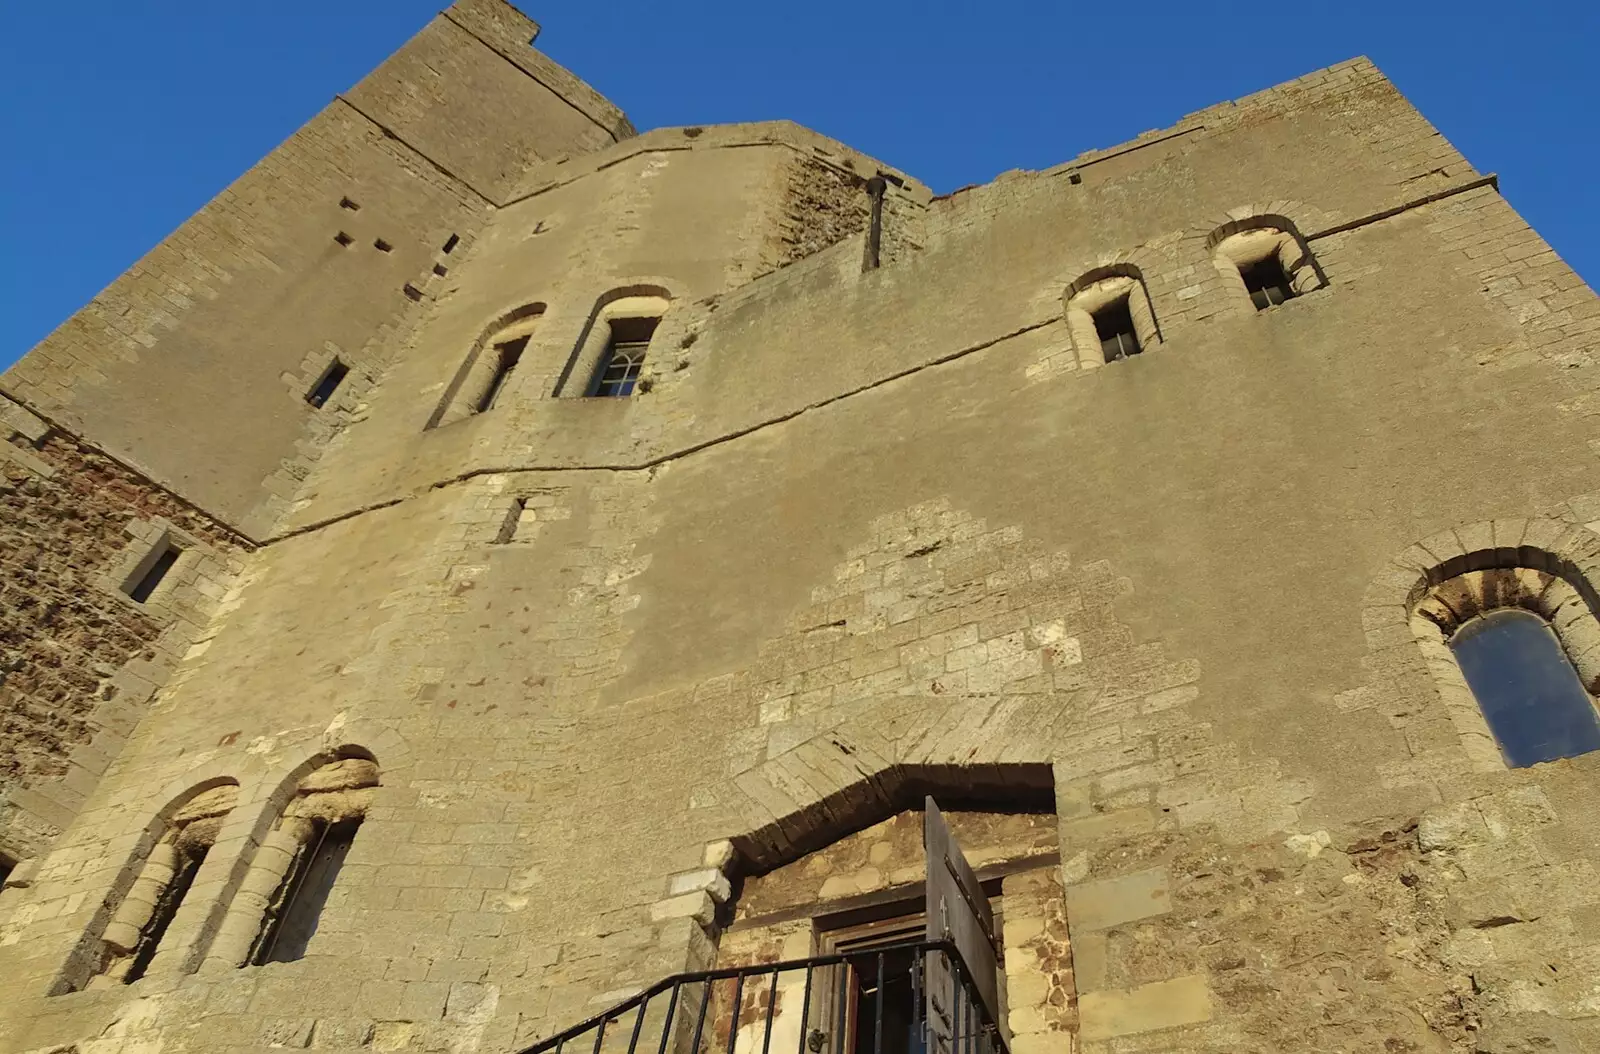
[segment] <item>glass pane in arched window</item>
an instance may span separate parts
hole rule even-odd
[[[1466,623],[1450,642],[1458,662],[1510,766],[1520,767],[1600,749],[1600,716],[1552,630],[1541,618],[1518,609],[1501,609]]]

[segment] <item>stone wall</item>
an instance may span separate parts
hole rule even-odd
[[[631,134],[620,112],[527,46],[537,28],[505,3],[462,0],[355,88],[312,118],[1,376],[0,390],[95,443],[255,539],[270,535],[319,451],[350,415],[308,405],[306,393],[335,358],[369,381],[381,371],[425,292],[458,258],[455,249],[530,170]],[[500,54],[518,36],[518,62]]]
[[[384,347],[369,388],[298,489],[282,528],[248,558],[217,615],[27,883],[0,894],[0,966],[17,994],[0,1013],[0,1041],[12,1048],[239,1052],[277,1044],[315,1049],[513,1050],[576,1023],[666,975],[803,946],[804,925],[756,938],[727,922],[727,898],[843,844],[852,897],[895,890],[868,872],[880,825],[932,795],[977,810],[1053,815],[1058,867],[1001,879],[1027,934],[1010,1025],[1021,1048],[1124,1054],[1367,1050],[1573,1054],[1596,1046],[1596,755],[1512,772],[1471,749],[1407,607],[1429,574],[1535,550],[1600,581],[1593,368],[1596,299],[1368,63],[1356,60],[1042,173],[1019,173],[933,203],[911,187],[907,248],[867,273],[854,235],[774,270],[795,154],[816,149],[862,175],[871,162],[786,125],[651,132],[532,174]],[[381,781],[306,958],[259,968],[204,956],[268,827],[309,764],[347,748],[376,758]],[[234,807],[166,938],[171,951],[135,986],[46,994],[137,865],[140,840],[173,801],[219,780],[239,784]],[[559,381],[599,297],[640,284],[670,292],[650,388],[628,401],[563,397]],[[1160,338],[1138,357],[1088,370],[1063,316],[1064,293],[1111,264],[1138,268]],[[493,322],[530,301],[548,305],[501,403],[460,423],[423,428],[463,357]],[[1327,281],[1260,313],[1215,250],[1219,232],[1265,221],[1291,225]]]
[[[248,546],[235,534],[94,447],[57,430],[10,402],[0,402],[0,433],[10,437],[0,449],[0,699],[4,765],[0,772],[0,849],[12,861],[34,857],[69,824],[174,665],[200,633]],[[170,530],[184,537],[187,554],[160,592],[142,604],[123,592],[127,575],[155,538]]]
[[[859,175],[826,165],[814,159],[801,157],[791,162],[787,169],[787,194],[783,224],[783,248],[776,265],[781,267],[812,255],[864,230],[868,225],[870,204],[863,180]]]

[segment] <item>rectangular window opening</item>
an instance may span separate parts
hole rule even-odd
[[[491,408],[517,364],[529,338],[525,336],[494,346],[493,351],[496,357],[494,364],[494,371],[484,392],[476,404],[474,412],[481,413]]]
[[[352,211],[359,211],[360,205],[348,197],[342,197],[340,203],[340,208]]]
[[[1282,303],[1295,295],[1289,278],[1277,256],[1272,255],[1240,268],[1240,275],[1255,307],[1259,311]]]
[[[197,873],[207,854],[208,846],[201,846],[196,850],[183,853],[177,870],[163,890],[149,920],[141,932],[130,964],[123,976],[123,983],[131,984],[143,977],[161,942],[192,884]]]
[[[175,565],[183,551],[165,539],[144,563],[141,570],[137,571],[124,588],[126,593],[135,601],[142,604],[147,602]]]
[[[1124,296],[1093,313],[1093,319],[1097,335],[1101,343],[1105,362],[1110,363],[1139,354],[1142,350],[1137,337],[1131,314],[1130,297]]]
[[[335,357],[312,389],[305,396],[307,402],[312,406],[318,408],[324,407],[348,374],[348,367]]]
[[[361,823],[360,816],[332,822],[316,821],[311,837],[301,846],[274,897],[262,930],[248,961],[251,965],[297,961],[303,957],[319,923],[320,916]]]
[[[452,233],[444,244],[442,250],[443,254],[450,254],[459,242],[459,235]]]
[[[335,235],[334,239],[336,243],[343,247],[347,247],[353,243],[353,237],[344,231],[340,231]]]
[[[610,321],[608,343],[593,394],[597,397],[629,397],[636,388],[649,345],[660,319],[653,317],[639,318],[618,318]]]

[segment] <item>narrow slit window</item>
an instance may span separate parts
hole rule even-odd
[[[176,870],[162,891],[149,920],[141,932],[130,963],[122,981],[131,984],[144,976],[206,857],[210,845],[200,845],[181,853]]]
[[[325,406],[348,374],[348,367],[336,358],[324,372],[316,384],[306,396],[306,401],[312,406],[318,408]]]
[[[135,574],[124,590],[135,601],[142,604],[148,601],[178,561],[182,551],[169,541],[165,541],[152,555],[147,566]]]
[[[1277,255],[1275,254],[1240,267],[1240,273],[1253,304],[1258,311],[1283,303],[1295,295],[1290,279]]]
[[[526,510],[527,498],[519,497],[513,503],[495,538],[495,544],[507,544],[514,540],[522,518]]]
[[[1552,628],[1540,617],[1518,608],[1502,608],[1472,619],[1454,634],[1449,643],[1465,678],[1509,766],[1516,768],[1600,750],[1600,715]]]
[[[1106,363],[1118,361],[1139,354],[1142,350],[1137,337],[1131,311],[1129,296],[1123,296],[1093,313],[1093,320]]]
[[[610,336],[593,394],[597,397],[629,397],[635,390],[653,334],[659,322],[659,318],[618,318],[609,321]]]
[[[459,235],[452,233],[442,247],[443,254],[450,254],[459,242]]]
[[[303,958],[342,866],[361,824],[359,816],[332,822],[316,821],[310,837],[301,847],[275,895],[266,920],[248,961],[254,966],[271,962],[291,962]]]
[[[528,336],[524,336],[494,346],[493,351],[496,357],[492,374],[482,395],[475,406],[474,412],[481,413],[491,408],[519,361],[528,341]]]

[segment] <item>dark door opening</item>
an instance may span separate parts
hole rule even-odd
[[[921,1012],[921,963],[916,951],[903,946],[921,940],[925,923],[920,913],[895,917],[834,933],[828,943],[839,953],[851,955],[847,965],[839,970],[836,1013],[840,1043],[834,1048],[844,1054],[921,1054],[924,1048]]]

